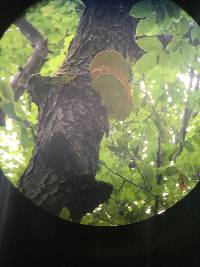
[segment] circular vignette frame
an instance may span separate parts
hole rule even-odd
[[[59,264],[56,266],[71,266],[70,262],[89,266],[90,263],[108,264],[115,263],[125,263],[129,261],[133,264],[140,264],[140,266],[166,266],[175,263],[174,266],[184,266],[182,264],[191,264],[186,266],[195,266],[193,264],[200,264],[200,257],[198,257],[198,250],[200,246],[199,238],[200,232],[199,228],[200,220],[200,214],[198,204],[200,201],[200,184],[198,183],[192,191],[172,207],[163,214],[148,219],[148,220],[124,226],[110,227],[95,227],[75,224],[64,221],[38,208],[18,192],[3,175],[0,175],[0,260],[3,266],[12,266],[10,265],[5,265],[10,263],[18,265],[24,263],[29,259],[29,266],[39,266],[42,262],[54,264]],[[16,1],[4,1],[0,5],[1,15],[3,23],[1,25],[1,36],[6,29],[22,12],[36,1]],[[196,1],[180,1],[174,1],[183,8],[199,23],[198,11],[200,6],[200,2]]]

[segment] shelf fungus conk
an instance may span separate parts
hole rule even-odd
[[[126,61],[120,52],[113,50],[106,50],[97,54],[92,61],[90,66],[91,78],[91,84],[93,89],[99,93],[101,97],[102,103],[105,106],[110,117],[112,117],[118,120],[125,120],[129,115],[131,111],[132,103],[132,99],[130,90],[130,86],[128,80],[128,65]]]

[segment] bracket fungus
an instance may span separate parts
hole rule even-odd
[[[101,97],[102,103],[105,106],[110,117],[112,117],[118,120],[125,120],[129,115],[131,111],[132,104],[132,100],[129,82],[128,81],[128,65],[126,61],[120,52],[113,50],[106,50],[97,54],[92,61],[90,65],[91,79],[91,85],[93,89],[99,93]]]

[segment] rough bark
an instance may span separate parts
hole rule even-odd
[[[99,52],[108,49],[113,49],[121,52],[124,57],[135,58],[134,51],[135,44],[133,38],[135,22],[129,15],[129,11],[133,4],[133,1],[117,0],[104,1],[100,0],[94,1],[86,1],[86,7],[81,19],[74,39],[69,48],[68,55],[58,73],[53,77],[42,77],[39,75],[33,75],[29,80],[29,90],[33,100],[39,107],[39,111],[38,134],[34,152],[29,165],[21,178],[19,185],[20,191],[37,205],[52,213],[57,215],[64,206],[69,208],[73,220],[78,222],[85,213],[91,211],[101,203],[105,202],[109,198],[112,191],[112,186],[103,182],[96,182],[95,177],[98,165],[99,149],[100,143],[108,124],[107,114],[105,109],[101,104],[100,96],[92,90],[90,86],[90,80],[89,65],[94,56]],[[73,79],[69,81],[65,75],[69,73],[72,74]],[[63,79],[57,79],[63,76]]]

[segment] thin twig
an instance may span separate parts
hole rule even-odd
[[[157,148],[157,152],[156,167],[158,168],[160,167],[162,163],[161,156],[161,140],[159,130],[158,128]],[[156,196],[154,209],[153,212],[155,216],[158,212],[160,200],[160,196],[158,193]],[[163,176],[162,174],[157,174],[156,179],[157,185],[161,185],[161,183]]]
[[[156,196],[157,195],[154,195],[147,187],[145,183],[144,187],[139,185],[138,185],[132,181],[131,181],[122,175],[117,172],[114,171],[105,164],[106,163],[100,162],[101,166],[102,165],[113,174],[119,177],[125,181],[126,182],[136,187],[152,196],[155,200]],[[139,168],[139,172],[140,174],[143,178],[144,180],[144,177],[141,172]],[[161,200],[161,204],[165,207],[166,206]]]
[[[179,143],[178,147],[174,153],[173,151],[173,153],[169,158],[175,162],[178,156],[182,153],[184,145],[185,138],[187,133],[187,128],[190,120],[193,116],[193,109],[187,107],[188,103],[187,101],[185,104],[185,106],[184,113],[182,121],[182,125],[180,130],[179,139]],[[190,81],[188,91],[189,93],[191,90],[194,77],[194,71],[193,68],[190,72]],[[198,88],[200,77],[198,76],[197,82],[195,88],[195,90],[198,90]]]

